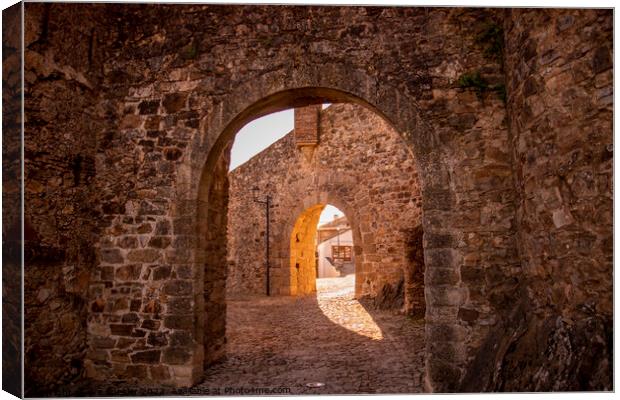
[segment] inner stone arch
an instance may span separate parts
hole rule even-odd
[[[361,263],[363,259],[362,241],[357,221],[357,213],[353,206],[326,188],[322,190],[313,191],[293,204],[281,226],[282,235],[276,235],[283,238],[274,247],[275,255],[281,257],[281,269],[273,272],[272,292],[282,295],[301,295],[315,293],[315,286],[312,279],[316,279],[317,275],[308,270],[302,271],[302,280],[305,279],[305,289],[299,290],[297,268],[295,264],[301,261],[299,269],[303,267],[302,262],[309,269],[316,260],[308,251],[312,246],[316,250],[317,245],[315,241],[320,216],[323,210],[329,205],[336,207],[346,218],[351,229],[352,240],[355,245],[352,250],[355,262],[355,272],[359,272]],[[356,284],[360,281],[355,278],[355,298],[362,297],[362,286]],[[298,189],[295,193],[301,193]],[[303,249],[303,257],[300,255]],[[229,226],[234,222],[230,221]]]
[[[348,239],[343,245],[347,245],[347,260],[350,267],[348,272],[356,273],[356,263],[364,256],[358,251],[355,255],[354,244],[360,240],[357,227],[354,223],[342,209],[328,202],[316,204],[306,208],[298,214],[290,230],[290,243],[288,251],[290,260],[289,279],[280,281],[284,286],[274,288],[276,292],[285,293],[293,296],[313,294],[317,291],[316,279],[321,278],[320,268],[325,269],[323,264],[328,263],[333,271],[343,266],[335,265],[342,261],[340,255],[334,255],[330,244],[340,243],[340,236],[346,235]],[[329,204],[337,208],[343,215],[328,222],[321,223],[320,218],[324,211]],[[330,232],[330,225],[336,226],[337,220],[346,220],[346,228],[342,228],[342,232],[335,228]],[[328,276],[345,276],[341,273],[333,273]],[[358,298],[360,293],[358,287],[356,294]]]

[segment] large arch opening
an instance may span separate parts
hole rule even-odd
[[[289,208],[288,229],[267,231],[260,221],[256,223],[248,218],[247,225],[260,234],[257,243],[262,244],[264,239],[268,236],[270,260],[266,260],[271,270],[267,275],[260,271],[257,275],[266,283],[256,286],[264,288],[268,285],[270,295],[291,295],[296,296],[315,293],[318,270],[316,227],[325,204],[336,204],[352,221],[351,237],[355,243],[350,246],[348,257],[345,249],[342,258],[354,258],[355,271],[363,279],[355,279],[355,296],[360,297],[366,294],[381,293],[388,283],[395,288],[399,287],[398,282],[406,279],[407,273],[404,261],[398,262],[394,255],[382,256],[380,250],[392,253],[407,240],[403,230],[398,231],[399,238],[393,246],[380,243],[375,237],[375,231],[384,232],[386,227],[369,218],[373,211],[369,209],[364,215],[346,209],[341,198],[355,195],[341,191],[348,182],[361,180],[345,173],[333,173],[321,179],[296,182],[289,190],[293,191],[306,187],[317,187],[312,193],[298,199],[299,205]],[[229,183],[218,176],[224,171],[228,171],[230,151],[235,134],[245,123],[271,112],[293,107],[305,107],[327,103],[338,105],[344,103],[360,105],[395,132],[394,127],[375,107],[348,93],[326,88],[304,88],[277,93],[252,105],[234,117],[217,138],[210,151],[199,185],[199,211],[197,221],[199,226],[198,251],[196,255],[205,295],[196,302],[198,312],[202,317],[202,333],[204,348],[204,368],[208,367],[216,361],[223,359],[226,333],[219,329],[226,324],[226,274],[230,269],[230,261],[223,257],[221,251],[223,241],[231,242],[230,237],[222,227],[226,225],[227,203],[228,192],[222,187]],[[261,193],[273,195],[282,189],[269,184],[260,185]],[[400,265],[385,273],[376,273],[385,260]],[[403,174],[410,174],[417,179],[415,163],[411,160],[411,167],[404,168]],[[282,204],[274,204],[275,209],[270,209],[271,217],[282,213]],[[411,148],[402,141],[401,145],[408,157],[413,160]],[[417,206],[420,210],[417,216],[417,225],[421,224],[421,204],[418,197]],[[249,190],[255,183],[245,182],[246,195],[251,197]],[[257,241],[249,235],[234,240]],[[367,203],[372,203],[371,197],[377,194],[373,191],[369,191]],[[394,199],[408,198],[400,193],[394,193]],[[257,259],[257,266],[264,265],[263,260]],[[397,162],[390,168],[403,167]],[[377,143],[378,152],[382,151]],[[257,209],[262,206],[254,204]]]

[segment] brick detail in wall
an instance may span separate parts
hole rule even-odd
[[[295,108],[294,115],[294,130],[295,142],[298,147],[317,145],[319,142],[319,122],[321,107],[321,105],[311,105],[305,107]]]

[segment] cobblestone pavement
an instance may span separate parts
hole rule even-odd
[[[202,388],[289,388],[291,394],[364,393],[410,393],[422,391],[424,325],[392,311],[366,310],[353,296],[354,274],[343,278],[317,279],[317,296],[233,299],[228,306],[228,361],[208,369]],[[326,385],[319,388],[307,388],[306,383],[321,382]]]
[[[151,388],[120,384],[108,385],[98,382],[88,382],[68,395],[133,395],[192,394],[196,395],[293,394],[413,393],[422,391],[424,339],[424,324],[420,321],[414,321],[393,311],[367,309],[353,297],[354,274],[343,278],[317,279],[317,296],[291,297],[249,297],[228,299],[227,360],[206,370],[204,382],[188,391],[183,392],[162,388]],[[313,388],[305,385],[317,382],[325,383],[323,387]],[[255,391],[268,388],[272,393]]]

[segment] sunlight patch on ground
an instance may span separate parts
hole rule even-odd
[[[335,278],[320,278],[316,280],[317,284],[317,296],[319,308],[328,319],[337,324],[351,331],[375,340],[383,340],[383,333],[372,317],[360,303],[354,299],[354,293],[355,275],[352,274],[345,277]]]

